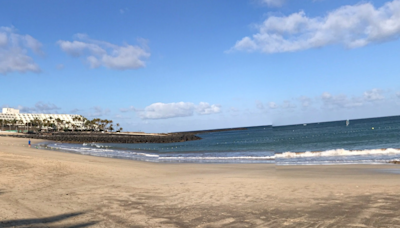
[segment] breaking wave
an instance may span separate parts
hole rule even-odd
[[[252,152],[250,156],[248,152],[229,152],[207,153],[189,153],[191,152],[183,153],[158,153],[155,151],[152,153],[134,150],[123,150],[92,143],[90,144],[75,145],[67,144],[45,144],[41,145],[41,148],[53,150],[58,150],[62,151],[94,156],[105,157],[119,158],[153,162],[178,162],[201,163],[274,163],[275,155],[268,156],[267,154],[274,154],[271,152]]]
[[[311,151],[303,152],[287,152],[276,154],[275,156],[277,159],[282,158],[295,158],[316,157],[322,157],[343,156],[353,156],[374,155],[391,155],[400,154],[400,149],[397,149],[390,148],[386,149],[377,149],[355,150],[351,150],[339,149],[323,151],[309,152]]]

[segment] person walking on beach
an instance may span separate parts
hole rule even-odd
[[[29,148],[31,147],[31,142],[30,138],[28,142]]]

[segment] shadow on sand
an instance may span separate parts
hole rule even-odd
[[[54,228],[60,227],[73,228],[77,228],[88,227],[96,224],[97,222],[95,221],[76,224],[59,225],[51,225],[50,223],[58,222],[69,219],[73,217],[74,217],[85,214],[84,212],[79,212],[75,213],[71,213],[63,214],[55,216],[42,218],[24,219],[9,220],[1,221],[0,222],[0,227],[5,227],[3,228],[10,227],[44,227],[42,226]]]

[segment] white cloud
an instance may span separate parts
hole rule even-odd
[[[70,112],[71,114],[75,114],[83,110],[76,108],[74,110],[73,108]]]
[[[257,100],[256,103],[256,105],[257,109],[264,110],[264,108],[265,108],[263,103],[261,101]]]
[[[29,50],[38,55],[44,56],[42,49],[42,44],[31,36],[29,35],[21,35],[16,32],[14,28],[8,27],[0,27],[0,74],[6,74],[12,72],[36,72],[36,73],[40,72],[40,68],[29,55]]]
[[[293,109],[297,107],[297,106],[290,101],[286,100],[285,100],[281,106],[283,109]]]
[[[302,107],[305,108],[307,108],[311,106],[312,104],[312,99],[308,97],[304,96],[301,96],[299,99],[300,102]]]
[[[180,117],[184,117],[193,116],[195,112],[199,115],[204,115],[215,114],[221,112],[221,106],[216,104],[215,105],[211,105],[205,102],[200,102],[197,106],[193,103],[189,102],[165,103],[162,103],[158,102],[160,103],[155,103],[148,106],[143,110],[139,110],[132,107],[131,110],[138,112],[141,119],[164,119]],[[125,109],[121,109],[121,111],[125,111]]]
[[[347,97],[348,96],[342,94],[334,96],[327,92],[324,92],[320,97],[322,101],[324,106],[328,108],[351,108],[363,106],[363,104],[364,104],[362,100],[358,98],[353,98],[351,99]]]
[[[111,110],[106,108],[107,109],[103,109],[103,108],[99,106],[96,106],[91,108],[92,112],[91,112],[87,114],[85,114],[85,116],[92,117],[98,117],[110,114]]]
[[[213,114],[221,112],[221,105],[215,105],[217,104],[211,105],[206,102],[200,102],[200,103],[196,108],[196,112],[201,115],[206,115]]]
[[[195,104],[188,102],[179,102],[177,103],[155,103],[150,105],[146,107],[144,111],[140,113],[140,117],[143,119],[163,119],[179,117],[183,117],[192,116],[195,108]]]
[[[59,70],[65,69],[64,68],[65,66],[63,64],[59,64],[55,67]]]
[[[364,106],[369,103],[374,102],[382,101],[386,98],[383,95],[383,91],[375,88],[364,92],[362,96],[357,96],[349,98],[345,95],[342,95],[344,94],[334,96],[327,92],[323,93],[320,98],[322,101],[324,106],[330,108],[353,108],[357,107]]]
[[[352,96],[350,97],[346,95],[342,94],[334,95],[328,92],[323,92],[319,97],[312,98],[305,96],[301,96],[297,98],[286,100],[280,103],[272,102],[267,103],[267,107],[270,109],[276,109],[281,113],[285,112],[289,110],[293,110],[299,107],[304,111],[316,110],[320,109],[339,110],[358,108],[358,107],[380,105],[386,102],[390,102],[390,100],[386,99],[384,95],[385,90],[374,88],[364,92],[359,95]],[[256,103],[258,109],[262,109],[264,107],[262,102],[258,101]],[[394,95],[400,98],[400,92]]]
[[[374,89],[367,91],[363,93],[365,100],[370,101],[375,101],[382,100],[386,97],[384,97],[381,90],[377,89]]]
[[[6,46],[8,42],[7,34],[3,32],[0,32],[0,47]]]
[[[137,111],[139,111],[133,106],[131,106],[127,108],[121,108],[120,111],[122,112]]]
[[[125,9],[121,9],[119,10],[120,14],[124,14],[128,12],[130,10],[127,8],[123,8]]]
[[[148,48],[141,42],[143,47],[126,44],[119,46],[103,41],[91,39],[86,34],[76,34],[75,37],[78,40],[70,41],[59,40],[57,43],[64,52],[73,57],[85,57],[91,68],[97,68],[101,66],[104,66],[111,69],[120,70],[136,69],[145,67],[144,59],[150,57],[150,53],[146,49]]]
[[[250,37],[245,37],[236,43],[232,50],[249,51],[260,51],[266,53],[293,52],[313,48],[317,48],[335,44],[340,44],[348,48],[356,48],[365,46],[369,44],[398,39],[400,35],[400,0],[395,0],[385,3],[381,8],[375,8],[371,3],[343,6],[329,13],[324,17],[307,17],[303,11],[283,17],[272,16],[266,19],[262,24],[258,26],[258,33]]]
[[[44,52],[42,50],[42,44],[31,36],[30,35],[27,35],[23,36],[23,41],[24,41],[26,46],[29,48],[35,53],[39,55],[44,55]]]
[[[52,103],[49,103],[37,102],[34,107],[28,107],[19,105],[17,108],[18,109],[23,113],[58,113],[57,109],[58,110],[62,109],[61,108]]]
[[[284,0],[259,0],[262,1],[260,2],[269,6],[279,6],[284,5],[282,4],[286,1]]]
[[[278,108],[278,105],[274,102],[270,102],[269,101],[268,106],[270,109],[274,109]]]

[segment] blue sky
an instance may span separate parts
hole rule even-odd
[[[276,125],[393,115],[398,115],[400,106],[400,90],[398,62],[400,27],[400,0],[387,1],[319,0],[254,0],[232,1],[228,0],[176,1],[31,1],[7,0],[0,3],[0,106],[19,108],[24,112],[81,114],[89,118],[105,118],[114,120],[130,131],[164,132],[276,124]]]

